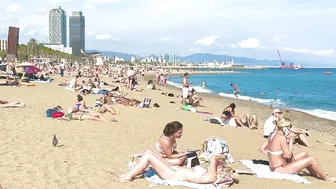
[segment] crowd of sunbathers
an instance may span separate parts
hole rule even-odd
[[[176,152],[177,140],[183,136],[183,124],[177,121],[174,121],[167,124],[163,130],[163,133],[156,142],[152,150],[147,150],[142,154],[140,159],[130,169],[126,174],[119,175],[119,180],[123,182],[131,181],[138,176],[153,168],[162,179],[167,180],[185,181],[202,184],[214,183],[222,179],[228,165],[224,162],[229,158],[226,154],[214,154],[210,157],[206,157],[210,167],[206,169],[200,166],[190,167],[185,167],[188,156],[196,151]],[[263,137],[268,139],[260,146],[261,152],[265,154],[269,162],[270,170],[279,173],[296,173],[306,168],[310,172],[312,176],[323,180],[336,182],[336,178],[328,176],[321,168],[316,158],[305,152],[297,153],[293,153],[293,146],[295,142],[306,146],[310,146],[305,136],[309,135],[308,131],[292,127],[292,124],[288,114],[283,112],[279,109],[275,109],[270,118],[266,120],[264,127],[264,133]],[[128,106],[137,106],[142,102],[138,100],[126,98],[123,93],[122,89],[119,85],[107,91],[98,99],[93,107],[87,106],[82,95],[77,95],[76,102],[69,112],[58,119],[70,121],[73,120],[85,120],[106,121],[108,120],[99,114],[108,112],[115,116],[118,112],[111,106],[114,104],[122,104]],[[223,125],[234,126],[245,126],[251,129],[258,129],[258,121],[256,116],[247,114],[241,117],[235,115],[236,104],[232,103],[226,107],[220,117],[208,117],[203,120]],[[100,80],[97,74],[93,79],[88,81],[89,85],[84,81],[81,85],[77,85],[78,73],[70,84],[77,91],[83,94],[89,94],[93,86],[112,86]],[[136,72],[131,71],[126,74],[125,82],[126,88],[133,89]],[[196,95],[196,91],[192,89],[188,104],[196,107],[200,106],[202,99]],[[0,101],[0,107],[24,107],[25,105],[20,102],[14,102]],[[162,93],[165,95],[175,97],[182,97],[174,94]],[[127,70],[123,70],[123,75]],[[98,88],[101,90],[105,88]]]

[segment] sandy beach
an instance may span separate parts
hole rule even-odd
[[[167,122],[179,120],[184,126],[184,135],[178,142],[178,151],[183,151],[187,149],[199,149],[204,140],[211,136],[217,136],[227,141],[236,163],[232,164],[233,169],[247,169],[237,160],[246,159],[268,159],[258,151],[260,146],[264,141],[262,129],[256,131],[243,128],[222,127],[202,121],[206,114],[198,114],[181,110],[180,99],[163,96],[161,92],[171,92],[179,94],[181,90],[168,86],[158,87],[162,90],[137,92],[126,90],[127,96],[141,100],[145,97],[150,97],[153,103],[157,103],[162,107],[156,108],[143,109],[136,107],[126,107],[118,104],[113,107],[121,113],[115,117],[118,122],[70,121],[63,121],[47,118],[45,111],[58,105],[66,110],[75,104],[77,94],[58,86],[58,84],[69,78],[61,78],[56,75],[54,83],[37,83],[35,87],[0,87],[0,99],[8,101],[23,101],[28,107],[21,109],[0,109],[0,153],[0,183],[4,189],[33,188],[40,189],[78,189],[132,188],[139,189],[148,188],[150,183],[143,179],[138,179],[130,183],[122,183],[116,182],[116,174],[126,173],[131,154],[140,153],[147,149],[153,149],[155,143]],[[294,152],[306,151],[310,154],[316,156],[325,171],[332,176],[336,176],[336,163],[335,148],[315,141],[321,140],[335,144],[336,122],[315,117],[305,113],[295,111],[291,111],[291,118],[295,126],[301,128],[308,129],[312,132],[308,138],[313,147],[309,148],[295,145]],[[251,102],[228,99],[211,95],[200,94],[204,99],[204,107],[200,108],[201,111],[213,112],[215,116],[219,116],[225,107],[233,101],[237,106],[237,116],[245,113],[256,114],[260,121],[260,127],[263,128],[263,123],[271,114],[273,108]],[[299,189],[316,188],[327,189],[335,187],[335,183],[328,183],[309,176],[304,176],[307,180],[312,181],[311,185],[298,184],[292,181],[271,180],[245,175],[239,177],[240,183],[231,187],[236,189],[251,188],[259,189],[274,188]],[[83,96],[87,104],[92,106],[99,95],[89,95]],[[52,147],[52,139],[55,133],[58,138],[60,147]],[[141,83],[141,88],[145,88],[149,75]],[[185,187],[167,187],[159,186],[156,188],[167,188],[176,189]],[[111,82],[112,78],[101,78],[107,82]],[[107,118],[113,118],[109,115],[102,115]],[[175,104],[168,103],[173,100]]]

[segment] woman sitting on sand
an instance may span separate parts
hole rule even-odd
[[[24,108],[25,106],[26,105],[22,102],[10,102],[2,100],[0,100],[0,107],[3,108]]]
[[[191,95],[189,97],[189,104],[194,107],[196,107],[200,106],[200,102],[202,101],[202,98],[198,97],[196,94],[196,90],[193,88],[191,91]]]
[[[163,135],[159,138],[155,145],[154,150],[155,153],[166,160],[169,164],[173,165],[177,165],[181,166],[185,161],[187,158],[187,152],[178,153],[180,152],[175,151],[177,144],[176,139],[180,139],[182,137],[183,131],[183,126],[180,122],[176,121],[167,124],[164,129],[163,131]]]
[[[90,109],[86,106],[85,101],[84,101],[82,96],[81,95],[77,95],[77,101],[74,107],[72,107],[72,111],[73,113],[80,112],[88,112],[88,109]]]
[[[245,126],[251,129],[258,129],[258,120],[256,116],[254,115],[246,114],[240,118],[237,116],[235,116],[235,111],[236,105],[233,103],[232,103],[227,107],[225,108],[223,112],[225,111],[229,111],[231,114],[231,115],[235,120],[238,124],[240,126]],[[252,127],[252,124],[254,124],[254,127]]]
[[[290,174],[296,173],[306,168],[314,177],[327,181],[331,181],[336,182],[336,177],[331,177],[327,176],[320,166],[316,158],[309,155],[305,152],[293,154],[293,144],[294,140],[297,136],[297,134],[290,132],[291,120],[286,117],[282,117],[276,121],[277,131],[271,134],[268,139],[268,143],[267,154],[271,171]]]
[[[102,117],[98,114],[91,114],[79,113],[75,113],[69,112],[71,113],[66,114],[62,117],[59,118],[59,119],[68,121],[77,120],[81,120],[79,121],[86,120],[103,121],[107,121],[107,119]]]
[[[158,157],[155,153],[150,151],[146,151],[142,156],[137,164],[127,173],[119,176],[121,182],[133,181],[136,176],[144,172],[150,164],[155,170],[160,177],[165,180],[186,181],[194,183],[205,184],[217,183],[223,179],[225,174],[221,174],[225,170],[223,161],[227,158],[223,155],[212,155],[209,166],[210,167],[209,172],[202,167],[198,166],[192,168],[178,167],[173,167],[166,161],[160,157]]]
[[[99,106],[100,106],[98,110],[100,114],[101,113],[109,112],[113,115],[119,114],[118,113],[112,106],[113,102],[111,98],[112,98],[113,95],[112,92],[108,92],[95,103]]]

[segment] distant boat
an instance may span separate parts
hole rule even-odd
[[[332,72],[330,71],[325,71],[324,74],[332,74]]]

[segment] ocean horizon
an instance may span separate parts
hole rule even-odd
[[[229,85],[232,83],[237,84],[240,89],[239,99],[241,100],[250,101],[278,108],[283,108],[295,110],[307,113],[318,117],[336,121],[336,82],[336,75],[334,74],[324,74],[324,71],[330,71],[336,73],[336,69],[332,68],[327,70],[323,68],[306,68],[297,70],[289,69],[283,69],[273,68],[275,69],[255,70],[249,70],[243,69],[234,71],[243,72],[242,74],[219,74],[193,75],[191,71],[190,74],[189,81],[194,83],[190,86],[190,91],[193,87],[198,93],[205,93],[217,95],[228,98],[236,98],[233,94],[233,88]],[[182,76],[172,76],[168,78],[167,84],[171,85],[178,88],[181,88]],[[204,89],[202,85],[203,81],[207,81],[207,85]],[[211,70],[218,71],[218,69],[209,69]],[[201,70],[209,70],[207,69],[198,69]]]

